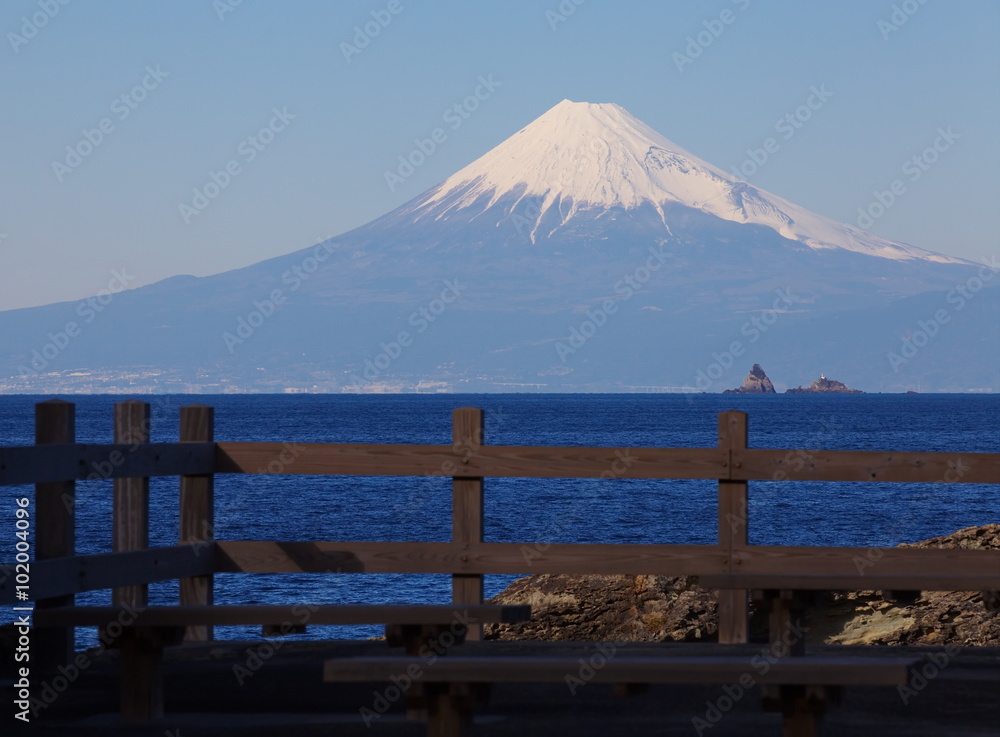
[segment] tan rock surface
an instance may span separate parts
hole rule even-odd
[[[575,576],[546,574],[519,579],[490,601],[505,604],[531,604],[534,610],[531,622],[487,627],[486,639],[603,640],[646,642],[671,641],[712,641],[717,629],[715,592],[698,587],[695,578],[656,576]],[[913,603],[884,601],[881,591],[830,593],[807,614],[808,641],[848,644],[1000,646],[1000,613],[985,609],[982,592],[926,592]],[[902,546],[978,549],[1000,549],[1000,524],[962,529],[949,535]],[[762,634],[763,622],[755,633]]]

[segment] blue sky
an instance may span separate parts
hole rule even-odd
[[[207,275],[285,253],[356,227],[400,205],[478,157],[563,99],[618,103],[684,148],[727,171],[743,165],[771,137],[779,146],[747,181],[829,217],[851,223],[898,179],[905,189],[868,229],[885,237],[974,260],[997,253],[1000,236],[995,209],[1000,201],[1000,6],[993,0],[813,3],[753,0],[671,3],[647,1],[509,0],[502,3],[416,0],[337,2],[222,0],[125,1],[9,0],[0,9],[0,260],[0,310],[81,298],[106,287],[116,269],[137,286],[182,273]],[[384,173],[441,123],[444,112],[473,92],[481,75],[497,82],[496,89],[405,182],[390,191]],[[778,121],[806,103],[814,86],[831,94],[800,126],[777,128]],[[940,149],[917,168],[905,164],[937,141]],[[199,204],[193,192],[214,182],[218,196]],[[938,129],[952,132],[944,146]]]

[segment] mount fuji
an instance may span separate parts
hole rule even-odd
[[[412,391],[565,391],[718,390],[738,384],[750,365],[761,362],[778,387],[807,384],[822,373],[868,391],[1000,391],[1000,292],[997,265],[978,264],[891,241],[824,217],[739,180],[688,152],[615,105],[563,101],[474,162],[390,213],[336,238],[244,268],[203,278],[178,277],[118,294],[91,321],[79,302],[1,312],[0,390],[49,391],[52,385],[96,391],[121,389],[123,381],[156,391]]]

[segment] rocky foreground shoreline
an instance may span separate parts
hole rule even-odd
[[[517,580],[489,602],[500,604],[530,604],[534,612],[531,621],[522,624],[486,626],[485,639],[516,640],[606,640],[636,642],[695,642],[716,640],[717,621],[716,592],[698,586],[696,577],[605,575],[578,576],[543,574]],[[835,644],[1000,646],[1000,614],[986,610],[981,592],[925,592],[912,604],[885,601],[879,591],[827,593],[819,604],[807,612],[808,642]],[[955,533],[899,547],[1000,549],[1000,523],[966,528]],[[755,623],[753,637],[766,640],[766,622]]]

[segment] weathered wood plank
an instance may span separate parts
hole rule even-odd
[[[75,551],[75,483],[71,480],[35,484],[35,561],[72,556]],[[35,404],[35,441],[38,447],[54,444],[73,443],[75,439],[75,405],[58,399]],[[74,653],[74,641],[72,629],[45,632],[34,644],[33,659],[41,670],[53,672],[60,666],[70,663]],[[74,597],[61,595],[57,598],[37,602],[39,608],[73,605]],[[41,600],[38,576],[37,569],[32,573],[29,597]]]
[[[1000,484],[1000,454],[972,453],[750,449],[733,453],[733,469],[727,470],[728,456],[716,448],[622,448],[483,446],[464,471],[487,477],[584,478],[609,477],[609,469],[625,455],[629,462],[615,478],[854,481]],[[62,444],[0,448],[0,486],[47,482],[140,476],[201,475],[212,473],[252,473],[443,476],[453,475],[461,458],[450,446],[422,445],[306,444],[270,443],[155,443],[138,446],[118,444]],[[267,465],[283,456],[294,461]]]
[[[144,724],[164,717],[163,644],[161,638],[165,633],[132,629],[125,629],[119,641],[121,670],[120,693],[120,714],[122,722],[128,724]]]
[[[857,451],[746,449],[732,453],[733,477],[751,480],[794,480],[1000,484],[1000,453],[903,452],[889,451]]]
[[[31,564],[32,583],[31,592],[33,600],[69,595],[86,591],[167,580],[188,576],[208,575],[215,570],[215,546],[184,545],[123,553],[105,553],[36,561]],[[16,602],[13,576],[5,579],[3,574],[13,568],[4,565],[0,570],[0,605]]]
[[[11,447],[0,448],[0,486],[141,476],[163,476],[213,473],[215,461],[215,443],[159,443],[139,445],[127,444],[87,444],[61,443],[51,445]]]
[[[283,573],[288,572],[370,572],[461,574],[606,573],[678,575],[692,575],[726,572],[726,552],[714,545],[554,544],[486,543],[471,546],[444,543],[217,541],[217,572]]]
[[[752,660],[744,656],[683,656],[672,653],[659,657],[618,654],[606,659],[605,663],[588,671],[589,681],[608,683],[736,683],[750,675],[757,684],[847,685],[890,686],[908,683],[910,668],[923,662],[917,658],[892,658],[852,656],[831,657],[807,656],[771,663],[768,668],[754,666]],[[426,658],[394,656],[345,658],[325,661],[324,680],[330,682],[387,680],[402,673],[418,673],[422,682],[482,683],[499,682],[564,682],[567,676],[578,674],[580,667],[580,657],[502,656],[498,655],[470,656],[452,654],[429,665]]]
[[[484,482],[482,477],[468,477],[455,475],[452,484],[452,541],[457,545],[471,547],[482,543],[484,530],[484,505],[483,494]],[[462,474],[474,455],[479,452],[485,442],[483,413],[481,409],[468,407],[455,409],[453,413],[453,451],[459,454],[458,468],[455,473]],[[457,605],[481,604],[483,600],[483,575],[454,574],[452,578],[452,602]],[[482,627],[470,626],[466,634],[466,639],[475,641],[482,639]]]
[[[924,548],[796,547],[792,546],[752,546],[733,552],[739,561],[740,572],[744,574],[771,574],[798,575],[806,571],[812,574],[835,575],[864,579],[879,576],[951,576],[957,573],[961,575],[995,577],[1000,569],[1000,550],[979,550]]]
[[[149,545],[149,477],[114,478],[113,489],[112,547],[114,552],[125,552],[148,549]],[[148,442],[150,429],[150,404],[136,400],[128,400],[114,404],[114,439],[116,443],[139,446]],[[148,586],[144,584],[134,584],[129,586],[115,588],[112,592],[112,601],[116,604],[129,604],[133,606],[144,606],[148,599]]]
[[[43,616],[35,621],[36,627],[87,626],[105,626],[114,622],[125,622],[135,627],[182,626],[198,623],[216,626],[261,625],[356,625],[363,624],[442,625],[478,623],[515,623],[530,620],[530,607],[518,605],[475,605],[465,606],[443,605],[390,605],[375,604],[319,605],[302,603],[290,605],[264,605],[158,606],[133,609],[113,606],[69,607],[47,610]]]
[[[963,568],[952,574],[879,575],[874,573],[856,574],[851,576],[814,574],[762,574],[752,573],[710,574],[699,577],[699,585],[711,589],[739,588],[758,589],[845,591],[862,590],[925,591],[980,591],[1000,588],[1000,569],[993,575],[967,575]]]
[[[242,443],[218,442],[217,473],[254,473],[425,476],[453,476],[457,473],[471,477],[598,478],[686,478],[715,479],[726,473],[726,455],[715,449],[611,448],[504,446],[483,446],[470,456],[450,446],[430,445],[295,444],[271,443]],[[291,463],[274,464],[277,470],[268,469],[268,464],[280,458],[282,454],[295,456]],[[626,467],[619,474],[610,470],[615,464]],[[624,455],[628,463],[620,463]]]
[[[733,550],[748,545],[748,485],[746,481],[720,479],[718,483],[718,543],[731,556]],[[718,635],[720,643],[745,643],[749,641],[749,614],[747,590],[721,590],[718,595]],[[748,421],[746,413],[737,411],[729,411],[718,414],[718,447],[731,455],[745,449],[748,441]],[[734,569],[735,559],[730,557],[728,561],[729,571]]]
[[[463,454],[448,446],[425,445],[302,444],[268,443],[218,443],[217,471],[221,473],[255,473],[373,475],[454,475],[460,468],[471,477],[596,478],[605,477],[626,478],[766,480],[789,480],[972,483],[1000,483],[1000,453],[970,453],[759,449],[732,450],[732,468],[729,451],[718,448],[635,448],[528,446],[483,446],[463,463]],[[283,456],[294,455],[294,461],[274,464],[275,470],[267,469],[268,464]],[[615,463],[625,468],[620,472],[609,471]],[[624,454],[628,463],[620,463]]]
[[[327,542],[217,541],[218,571],[268,573],[297,572],[368,572],[504,574],[559,573],[574,574],[601,573],[679,575],[728,574],[727,549],[714,545],[548,544],[488,543],[468,547],[447,543],[398,542]],[[905,548],[841,548],[774,546],[753,546],[733,551],[743,572],[758,574],[799,574],[803,571],[849,576],[954,574],[994,577],[1000,565],[1000,551],[980,550]]]
[[[205,546],[214,544],[214,475],[181,475],[179,485],[179,543]],[[196,404],[182,407],[180,411],[180,442],[212,442],[214,438],[214,408],[205,405]],[[189,578],[182,578],[179,583],[179,601],[181,605],[211,605],[214,600],[214,579],[212,575]],[[187,628],[184,640],[193,643],[213,640],[212,627],[197,625]]]

